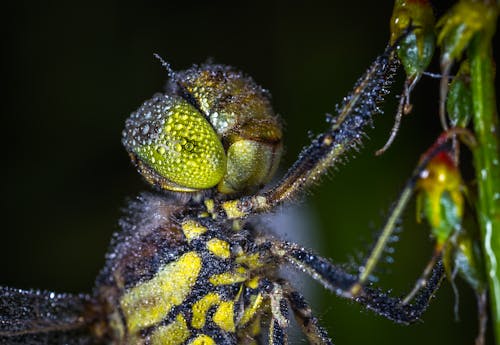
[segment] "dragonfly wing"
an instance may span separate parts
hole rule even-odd
[[[24,290],[6,287],[0,287],[0,344],[19,344],[30,345],[53,344],[65,344],[88,345],[98,343],[91,334],[90,329],[91,322],[88,309],[91,304],[91,298],[87,295],[59,294],[46,291]]]

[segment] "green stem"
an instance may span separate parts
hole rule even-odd
[[[496,336],[496,344],[500,345],[500,162],[500,156],[497,113],[495,101],[494,78],[494,69],[490,37],[482,33],[478,33],[471,43],[469,50],[469,55],[471,70],[471,85],[473,102],[474,130],[479,145],[474,152],[474,161],[479,195],[477,208],[485,259],[486,269],[490,290],[490,299],[494,329]]]

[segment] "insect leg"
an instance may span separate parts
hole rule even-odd
[[[434,253],[421,275],[416,282],[411,292],[403,299],[402,303],[407,304],[411,301],[422,288],[425,287],[432,272],[433,268],[438,260],[439,260],[441,255],[441,251],[439,251]]]
[[[388,293],[381,290],[368,287],[364,288],[362,293],[352,299],[365,306],[374,312],[395,322],[403,324],[409,324],[418,321],[429,305],[430,301],[434,296],[444,278],[444,270],[442,262],[438,261],[434,267],[425,287],[423,287],[415,297],[411,304],[402,304],[400,298],[391,297]]]
[[[412,304],[405,305],[401,303],[401,299],[388,295],[390,294],[381,290],[363,286],[357,295],[353,296],[350,291],[353,286],[358,283],[358,276],[348,273],[336,266],[326,259],[319,256],[295,244],[277,241],[272,244],[272,250],[274,254],[312,277],[319,282],[325,287],[338,295],[355,301],[378,314],[391,320],[398,323],[407,324],[417,321],[427,308],[430,300],[438,289],[444,276],[444,270],[441,261],[437,262],[425,287],[420,290],[418,294],[414,299]]]
[[[331,121],[328,129],[314,138],[309,146],[305,147],[296,161],[277,185],[265,192],[232,200],[224,201],[214,211],[232,219],[245,217],[250,214],[265,212],[297,196],[306,189],[313,185],[333,166],[338,163],[347,152],[357,147],[361,142],[365,128],[372,124],[373,116],[381,112],[379,107],[388,93],[393,81],[399,62],[395,56],[393,46],[389,46],[383,55],[378,57],[358,81],[353,90],[338,107],[338,116]]]
[[[311,307],[309,305],[301,294],[292,288],[288,282],[283,282],[281,285],[285,287],[286,295],[297,322],[308,339],[309,343],[313,345],[333,345],[326,331],[319,325],[319,321],[312,313]]]
[[[270,302],[271,316],[269,334],[269,345],[285,345],[288,343],[287,338],[287,330],[289,321],[288,314],[288,309],[287,300],[285,299],[282,287],[276,283],[271,283],[272,285],[271,290],[268,294]]]

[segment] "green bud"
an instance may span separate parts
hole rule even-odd
[[[478,240],[472,236],[472,234],[464,229],[457,238],[454,248],[454,264],[460,275],[476,292],[481,293],[486,287],[486,281],[480,246]]]
[[[434,23],[434,17],[431,5],[427,0],[396,0],[391,19],[391,44],[394,44],[398,39],[404,35],[406,30],[411,26],[413,30],[403,38],[398,47],[398,55],[405,69],[407,76],[411,84],[419,79],[422,73],[428,66],[433,55],[435,46]]]
[[[468,61],[463,61],[457,74],[453,79],[450,85],[447,100],[447,111],[452,126],[457,127],[467,127],[473,113],[472,96],[470,86],[470,70]]]
[[[420,179],[417,184],[423,208],[423,214],[431,226],[432,233],[436,239],[438,249],[443,247],[454,233],[460,230],[462,221],[464,202],[462,192],[462,181],[460,173],[449,154],[446,152],[441,152],[432,159],[422,173]]]
[[[494,2],[486,3],[481,1],[467,0],[461,0],[454,6],[441,18],[437,24],[437,28],[440,30],[438,36],[438,44],[442,49],[441,64],[444,65],[450,64],[453,60],[459,59],[475,34],[481,31],[490,39],[495,31],[497,6]]]

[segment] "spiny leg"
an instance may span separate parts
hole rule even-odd
[[[402,300],[402,304],[408,304],[417,294],[423,287],[425,287],[432,272],[433,268],[438,260],[440,260],[441,255],[441,251],[434,251],[433,255],[424,269],[420,277],[419,277],[410,293]]]
[[[397,323],[408,324],[417,321],[427,308],[431,299],[439,287],[441,282],[444,277],[444,270],[441,261],[437,262],[425,287],[420,290],[418,294],[414,299],[412,304],[405,305],[401,303],[401,299],[391,296],[387,292],[369,287],[363,287],[355,297],[350,293],[352,286],[358,282],[358,277],[348,273],[336,266],[326,259],[319,256],[295,244],[276,240],[272,243],[271,248],[274,255],[306,273],[319,282],[326,288],[342,297],[348,298],[357,302],[376,313]]]
[[[269,332],[269,345],[285,345],[288,343],[287,338],[287,330],[289,322],[288,309],[287,301],[285,298],[282,287],[277,283],[270,283],[268,295],[270,302],[271,316]]]
[[[355,301],[363,305],[374,312],[388,319],[398,323],[407,324],[418,321],[429,305],[430,301],[434,296],[444,278],[444,270],[442,262],[438,261],[434,267],[431,275],[425,287],[420,290],[413,300],[411,304],[402,304],[400,298],[391,297],[387,292],[369,287],[364,288],[362,294],[354,298]]]
[[[328,336],[327,332],[319,325],[319,321],[313,314],[311,308],[304,298],[299,292],[292,288],[290,284],[286,281],[279,282],[284,287],[286,296],[296,319],[299,325],[311,344],[316,345],[332,345],[331,339]]]
[[[213,213],[229,219],[243,218],[249,215],[268,211],[288,200],[296,197],[303,191],[311,186],[333,166],[338,163],[349,150],[354,149],[360,144],[365,127],[372,124],[373,116],[381,112],[379,106],[389,92],[389,88],[392,84],[399,63],[394,53],[394,46],[389,46],[383,54],[377,58],[367,71],[358,81],[352,91],[338,108],[338,116],[332,120],[333,124],[323,133],[318,135],[309,146],[304,149],[297,160],[278,184],[269,190],[252,196],[245,196],[238,199],[224,201],[213,209]]]

